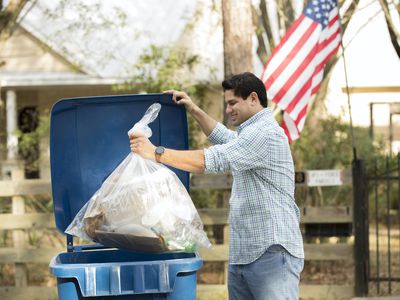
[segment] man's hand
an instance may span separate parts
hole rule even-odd
[[[149,159],[155,161],[155,149],[156,147],[151,143],[149,139],[142,135],[135,133],[134,133],[129,136],[130,140],[130,145],[131,151],[137,154],[146,159]]]
[[[172,94],[172,98],[174,102],[180,105],[184,105],[186,109],[187,112],[192,113],[196,106],[192,100],[185,92],[173,90],[169,90],[162,92],[165,93]]]

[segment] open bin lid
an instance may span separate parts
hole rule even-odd
[[[124,95],[65,99],[61,100],[54,105],[51,112],[50,143],[50,157],[53,199],[56,227],[63,233],[78,212],[98,189],[105,180],[130,152],[130,147],[127,132],[134,124],[140,120],[150,105],[157,102],[162,105],[158,118],[149,125],[153,132],[150,139],[155,146],[160,145],[170,148],[181,150],[188,150],[188,134],[186,113],[183,106],[179,106],[173,103],[171,94],[141,94],[139,95]],[[189,173],[171,168],[177,175],[188,191],[189,188]]]

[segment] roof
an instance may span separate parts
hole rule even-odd
[[[100,2],[100,6],[90,5],[94,1],[71,1],[62,11],[58,6],[60,1],[38,0],[28,4],[22,13],[20,23],[25,29],[48,45],[58,53],[62,53],[70,61],[78,65],[84,72],[93,76],[106,77],[113,77],[126,75],[126,69],[137,61],[138,56],[151,44],[162,45],[169,45],[177,41],[195,10],[196,2],[180,0],[168,0],[164,1],[152,0],[146,0],[126,1],[120,0]],[[126,14],[125,22],[120,16],[122,12]],[[108,22],[109,20],[113,21],[105,26],[101,22]],[[84,15],[86,21],[81,21]]]
[[[21,87],[44,86],[50,86],[69,85],[73,86],[82,85],[112,85],[124,82],[124,78],[113,78],[109,77],[105,78],[80,73],[72,72],[0,72],[0,86],[5,87]]]

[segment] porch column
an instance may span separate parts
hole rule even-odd
[[[17,99],[15,90],[7,90],[6,95],[7,134],[7,157],[11,174],[12,185],[13,184],[17,185],[19,181],[24,180],[24,170],[18,162],[18,139],[15,133],[17,129]],[[23,288],[27,286],[28,278],[27,266],[23,263],[16,262],[15,265],[15,286]],[[27,240],[25,230],[13,230],[12,234],[13,238],[14,249],[26,249],[27,245]],[[24,198],[16,193],[12,198],[12,213],[15,215],[21,215],[25,214],[25,207]]]
[[[16,135],[14,134],[17,129],[17,115],[16,92],[13,90],[7,90],[6,95],[6,105],[7,127],[7,160],[16,160],[18,152],[18,140]]]

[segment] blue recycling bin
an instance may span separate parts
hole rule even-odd
[[[156,102],[162,105],[159,116],[150,126],[153,132],[151,140],[154,144],[176,149],[188,149],[188,135],[186,114],[184,108],[173,103],[171,95],[161,94],[143,94],[65,99],[61,100],[54,105],[51,112],[50,145],[50,158],[55,221],[57,229],[63,233],[78,212],[97,190],[108,176],[130,152],[129,140],[126,132],[142,117],[149,106]],[[66,252],[55,256],[51,261],[49,266],[52,273],[57,279],[59,299],[71,300],[78,299],[152,299],[187,300],[196,299],[196,281],[197,271],[202,267],[202,261],[197,253],[143,253],[107,248],[101,245],[74,245],[73,236],[66,235]],[[188,190],[189,188],[189,173],[172,168]]]

